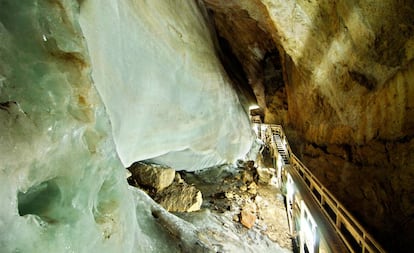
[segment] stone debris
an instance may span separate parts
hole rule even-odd
[[[169,167],[155,164],[149,164],[141,162],[136,162],[128,168],[132,175],[129,180],[134,186],[149,187],[153,189],[158,192],[171,185],[174,180],[175,176],[175,170]]]
[[[249,210],[242,210],[240,214],[240,221],[242,225],[249,229],[253,227],[255,223],[256,219],[257,218],[255,213],[253,213]]]
[[[200,210],[203,201],[201,192],[193,186],[188,184],[181,178],[180,174],[170,167],[140,162],[136,162],[127,169],[131,174],[127,181],[132,185],[141,188],[147,192],[152,198],[168,211],[173,212],[190,212]]]
[[[251,202],[247,202],[243,207],[240,214],[240,221],[242,225],[249,229],[253,227],[257,218],[257,208],[256,204]]]
[[[233,192],[231,191],[225,193],[225,197],[229,199],[233,199],[234,195],[235,196]]]
[[[259,183],[266,184],[270,184],[272,179],[273,178],[275,174],[275,170],[272,168],[257,168],[258,179]]]
[[[271,183],[274,176],[274,169],[263,168],[263,169],[256,168],[254,161],[243,161],[239,160],[233,170],[225,166],[221,166],[204,171],[192,172],[176,172],[167,176],[169,185],[161,189],[147,191],[150,196],[166,210],[178,216],[203,213],[203,210],[208,210],[224,221],[228,220],[229,224],[224,222],[222,226],[233,226],[238,233],[243,234],[247,231],[251,236],[266,235],[268,239],[287,249],[292,249],[290,236],[287,232],[288,228],[283,198],[276,198],[277,188]],[[135,182],[139,188],[144,186],[139,184],[144,177],[136,174],[142,171],[149,174],[145,179],[145,187],[159,185],[162,180],[156,177],[161,175],[164,171],[160,171],[160,165],[141,165],[129,168],[132,174],[128,182]],[[215,234],[209,235],[207,230],[200,234],[209,238]],[[152,179],[156,182],[148,182]]]
[[[292,250],[292,241],[288,232],[289,230],[283,196],[280,193],[276,186],[272,184],[272,180],[275,175],[275,170],[271,168],[260,169],[255,167],[253,162],[246,162],[239,160],[236,164],[236,172],[225,177],[216,179],[215,183],[207,183],[205,179],[199,177],[201,173],[183,173],[182,175],[185,181],[193,184],[202,191],[204,202],[202,206],[202,210],[208,209],[215,213],[221,217],[228,217],[229,221],[238,225],[239,233],[246,233],[247,229],[249,234],[254,234],[265,235],[272,241],[287,249]],[[210,171],[209,174],[214,174],[214,171]]]
[[[157,194],[154,199],[162,206],[168,211],[173,212],[190,212],[200,210],[201,205],[203,200],[201,192],[195,187],[188,184],[184,182],[180,183],[174,183]]]
[[[241,176],[241,178],[244,184],[247,184],[254,181],[254,178],[253,171],[245,170],[243,170]]]
[[[247,191],[247,186],[246,185],[242,185],[241,187],[240,185],[240,190],[244,192],[245,191]]]
[[[257,193],[257,189],[258,187],[256,183],[254,182],[253,182],[249,184],[247,188],[248,188],[248,192],[253,195],[256,195]]]

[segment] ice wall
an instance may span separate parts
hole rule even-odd
[[[0,252],[129,252],[133,246],[137,224],[134,199],[126,184],[123,167],[118,157],[112,140],[109,119],[102,103],[90,79],[90,62],[77,20],[78,7],[76,1],[10,1],[0,1],[0,185]]]
[[[97,0],[88,0],[81,5],[81,27],[84,32],[90,53],[93,67],[92,75],[97,88],[107,108],[112,124],[114,138],[119,155],[124,165],[128,166],[135,161],[153,158],[157,162],[165,163],[178,169],[195,170],[243,158],[248,151],[253,141],[247,115],[242,109],[235,93],[231,88],[215,53],[209,33],[202,16],[195,1],[166,1],[162,0],[140,1],[112,1],[107,3]]]
[[[197,167],[217,163],[243,154],[249,141],[249,135],[239,135],[235,129],[243,130],[248,127],[235,96],[227,86],[219,67],[214,67],[209,61],[215,59],[210,42],[195,5],[191,3],[176,5],[164,1],[167,6],[162,8],[161,1],[112,1],[104,6],[95,1],[57,0],[53,1],[39,0],[24,1],[2,0],[0,6],[0,253],[31,252],[179,252],[177,242],[156,222],[150,210],[160,208],[141,191],[128,188],[125,178],[125,169],[118,156],[112,136],[112,125],[119,152],[126,165],[131,160],[149,158],[175,151],[188,149],[192,152],[182,152],[187,159],[177,159],[185,168],[191,167],[187,163],[197,157],[206,161],[197,163]],[[186,43],[176,46],[173,34],[186,39]],[[82,9],[82,26],[86,32],[87,42],[78,22]],[[150,26],[151,22],[168,27],[160,31],[158,26]],[[102,101],[90,75],[92,70]],[[178,30],[169,24],[181,23]],[[150,10],[154,16],[145,16]],[[175,22],[173,17],[184,19]],[[184,144],[177,142],[181,136]],[[86,43],[90,43],[89,52]]]

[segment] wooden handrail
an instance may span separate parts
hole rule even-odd
[[[348,248],[351,252],[355,252],[355,249],[349,237],[343,231],[345,228],[359,246],[363,253],[368,252],[384,253],[386,252],[380,245],[362,226],[354,217],[334,196],[311,172],[292,152],[287,139],[284,133],[282,126],[270,124],[260,124],[260,126],[266,127],[266,133],[261,135],[262,139],[265,143],[267,142],[266,138],[270,136],[272,152],[274,154],[278,153],[277,146],[273,137],[276,134],[280,136],[286,150],[289,161],[292,166],[298,173],[312,194],[311,194],[318,204],[320,209],[325,213]],[[328,206],[330,210],[328,212]]]

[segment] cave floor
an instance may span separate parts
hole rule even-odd
[[[253,177],[249,181],[248,168],[239,168],[238,172],[225,175],[216,176],[214,182],[205,182],[206,176],[193,173],[181,173],[181,175],[186,182],[194,185],[202,192],[203,198],[203,203],[200,212],[207,212],[214,217],[214,221],[209,221],[225,227],[230,232],[238,235],[240,239],[251,245],[259,245],[262,249],[264,244],[271,248],[271,243],[281,247],[283,252],[293,252],[292,240],[289,231],[284,198],[279,189],[274,184],[262,184],[257,182],[257,174],[255,179],[254,172],[250,173]],[[186,220],[194,223],[198,212],[193,213],[182,213],[177,215]],[[212,237],[212,230],[208,231],[205,236]]]

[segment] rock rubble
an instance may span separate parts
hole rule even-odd
[[[131,172],[131,176],[128,178],[128,182],[132,185],[143,189],[158,203],[169,212],[190,212],[199,210],[202,203],[202,194],[198,189],[191,185],[187,184],[173,168],[166,166],[162,166],[157,164],[140,162],[136,162],[127,169]]]

